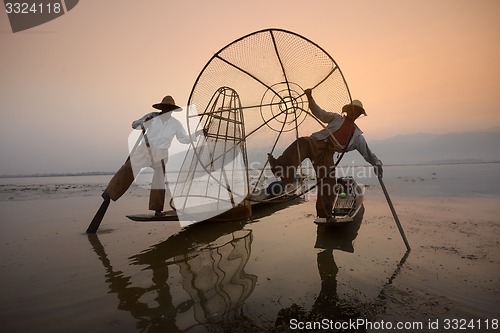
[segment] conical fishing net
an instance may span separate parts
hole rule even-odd
[[[295,33],[278,29],[267,29],[249,34],[227,45],[214,55],[203,68],[194,85],[188,101],[188,129],[191,134],[203,128],[207,134],[205,139],[194,145],[190,150],[182,168],[174,194],[174,201],[179,214],[189,214],[194,206],[187,204],[191,198],[213,198],[212,206],[216,207],[216,201],[223,208],[213,210],[213,216],[244,202],[260,202],[277,199],[276,196],[270,197],[266,191],[276,179],[270,170],[267,160],[267,153],[279,156],[285,148],[301,136],[308,136],[326,126],[310,113],[304,90],[311,87],[316,102],[322,109],[340,113],[343,106],[351,102],[348,87],[341,71],[331,56],[315,43]],[[299,168],[297,177],[301,180],[294,194],[300,195],[316,184],[315,175],[308,159]],[[194,182],[201,177],[207,179],[207,183]]]

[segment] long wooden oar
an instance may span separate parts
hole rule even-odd
[[[388,204],[393,215],[395,221],[406,246],[408,252],[409,251],[412,250],[411,249],[403,229],[396,212],[388,193],[388,192],[382,179],[381,175],[377,175]]]
[[[86,231],[87,234],[95,234],[97,231],[100,225],[105,214],[110,203],[110,201],[109,196],[108,198],[104,198],[104,200],[95,215],[91,222]],[[134,153],[142,138],[143,137],[139,135],[139,136],[136,142],[127,159]],[[145,135],[145,131],[143,127],[143,135]]]

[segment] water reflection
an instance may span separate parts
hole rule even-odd
[[[339,271],[334,259],[333,250],[338,250],[351,253],[355,252],[353,243],[357,236],[361,225],[364,209],[363,207],[353,222],[348,224],[335,227],[331,227],[319,225],[317,228],[317,235],[315,247],[322,250],[317,254],[317,265],[319,274],[321,281],[321,287],[320,292],[313,305],[310,315],[317,318],[334,318],[337,320],[347,320],[351,318],[359,318],[361,314],[357,308],[339,298],[337,292],[337,275]]]
[[[374,319],[378,315],[384,312],[386,307],[386,290],[398,275],[410,252],[406,252],[401,259],[394,272],[382,287],[378,295],[373,301],[366,304],[360,304],[357,300],[343,299],[339,296],[337,278],[339,270],[334,257],[334,250],[337,250],[354,254],[354,242],[358,234],[364,214],[364,207],[362,207],[356,216],[353,222],[347,224],[332,226],[318,225],[315,246],[319,251],[317,255],[317,267],[321,282],[320,291],[313,304],[310,311],[306,311],[302,306],[295,304],[279,311],[275,324],[275,332],[290,331],[292,321],[306,323],[320,323],[324,319],[332,320],[337,323],[343,323],[355,322],[359,319]],[[332,326],[309,329],[305,326],[304,332],[328,331],[333,332],[368,332],[365,326],[359,326],[354,329],[347,326]]]
[[[315,248],[320,249],[317,255],[317,266],[321,282],[321,286],[320,291],[310,311],[306,311],[303,307],[295,304],[279,311],[275,325],[277,331],[287,330],[290,326],[291,320],[296,320],[302,322],[320,322],[324,319],[335,319],[335,321],[346,321],[350,319],[356,319],[361,317],[362,313],[357,307],[344,300],[339,299],[337,289],[337,277],[339,270],[334,258],[333,250],[338,250],[346,252],[353,253],[354,249],[353,243],[357,236],[362,222],[364,211],[363,206],[356,216],[353,222],[342,225],[329,226],[321,225],[317,225],[317,234]]]
[[[88,235],[90,243],[106,271],[105,275],[109,293],[117,296],[119,310],[126,311],[134,318],[138,330],[142,332],[190,332],[211,331],[215,332],[244,331],[290,331],[290,319],[305,321],[320,321],[325,318],[340,321],[362,318],[373,318],[384,312],[390,292],[385,291],[397,276],[408,255],[404,255],[394,273],[382,287],[377,297],[365,305],[355,299],[339,295],[338,286],[339,268],[335,260],[335,251],[354,253],[356,240],[365,211],[362,207],[353,222],[339,226],[317,226],[317,235],[315,243],[309,246],[317,248],[316,261],[321,284],[316,287],[319,291],[308,310],[296,304],[270,314],[271,322],[255,318],[255,308],[247,301],[257,285],[257,276],[246,272],[245,268],[251,256],[253,234],[247,221],[195,224],[159,243],[129,258],[128,266],[120,270],[113,267],[97,235]],[[275,206],[265,206],[253,215],[263,217],[301,201]],[[264,297],[259,303],[265,306],[270,300]],[[357,332],[365,332],[361,327]],[[134,272],[126,274],[129,270]]]
[[[243,316],[242,305],[255,288],[257,277],[244,271],[251,254],[252,231],[245,229],[243,223],[223,223],[225,224],[194,225],[141,253],[130,258],[132,265],[141,265],[143,270],[150,273],[150,279],[145,287],[142,280],[139,286],[132,284],[132,276],[127,276],[121,271],[114,269],[97,235],[88,235],[93,248],[106,270],[106,280],[110,293],[117,295],[119,302],[118,309],[128,311],[137,321],[136,327],[142,332],[174,332],[201,331],[232,321]]]

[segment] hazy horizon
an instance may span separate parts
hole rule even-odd
[[[452,132],[443,134],[427,133],[414,133],[406,135],[398,135],[382,140],[373,140],[368,143],[373,152],[380,158],[385,165],[406,165],[464,163],[500,163],[500,150],[496,147],[500,139],[500,128],[491,128],[483,131],[463,132]],[[70,175],[101,174],[112,174],[117,171],[123,161],[117,159],[114,166],[110,168],[99,168],[84,170],[55,170],[26,173],[5,173],[0,176],[5,178],[21,176]],[[340,167],[369,165],[358,152],[353,151],[345,154]],[[182,152],[174,153],[169,158],[168,166],[172,168],[172,173],[177,173],[185,156]],[[177,143],[177,147],[182,146]],[[467,145],[466,150],[463,145]]]

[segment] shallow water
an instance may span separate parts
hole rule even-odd
[[[299,201],[256,212],[253,221],[218,224],[198,224],[182,230],[177,223],[131,223],[125,215],[144,211],[148,194],[133,191],[111,205],[97,235],[89,236],[83,233],[101,201],[99,195],[106,178],[101,182],[56,181],[60,184],[80,184],[76,188],[93,187],[88,191],[75,191],[73,187],[59,188],[49,195],[34,187],[31,196],[1,200],[0,248],[3,258],[0,268],[0,331],[5,332],[136,332],[270,331],[287,329],[291,319],[312,320],[331,319],[336,321],[363,318],[388,321],[409,320],[425,322],[432,318],[499,319],[500,279],[500,246],[497,239],[500,229],[498,198],[488,193],[478,193],[472,197],[442,196],[429,191],[431,198],[409,195],[412,184],[420,189],[432,181],[432,176],[416,184],[398,176],[388,178],[386,182],[412,247],[409,256],[377,184],[368,186],[363,214],[355,224],[343,229],[320,228],[314,224],[314,200]],[[472,212],[465,206],[472,202],[477,210]],[[56,182],[45,179],[41,183],[48,184]],[[31,182],[22,186],[39,186]]]
[[[480,163],[476,164],[415,165],[401,166],[384,166],[384,181],[395,195],[428,196],[459,196],[463,197],[474,196],[500,196],[500,163]],[[75,194],[82,195],[94,195],[103,189],[112,176],[108,175],[99,175],[95,176],[24,177],[14,178],[0,178],[0,200],[16,200],[20,198],[37,199],[41,196],[47,197],[54,196],[62,197]],[[357,182],[370,186],[378,186],[378,180],[371,167],[349,167],[337,168],[336,176],[352,176]],[[145,183],[151,175],[146,174],[138,184],[132,184],[130,195],[146,195],[149,188]],[[167,175],[167,179],[175,182],[175,174]],[[173,182],[170,186],[173,193]]]

